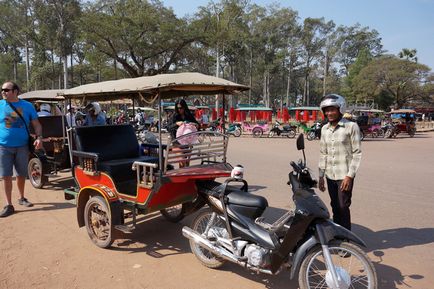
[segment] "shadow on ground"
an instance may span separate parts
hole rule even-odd
[[[353,225],[353,231],[367,243],[368,247],[367,249],[373,253],[377,258],[372,260],[376,267],[379,284],[379,288],[388,289],[397,288],[398,285],[404,285],[410,287],[405,280],[409,278],[415,280],[423,279],[424,276],[417,274],[403,275],[401,271],[398,269],[383,263],[383,257],[385,254],[383,250],[403,248],[409,246],[414,246],[432,243],[434,242],[434,228],[423,228],[419,229],[411,228],[400,228],[377,231],[373,231],[368,228],[358,225]]]

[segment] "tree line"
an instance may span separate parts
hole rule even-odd
[[[236,97],[231,101],[278,107],[284,105],[317,105],[323,95],[333,92],[345,95],[350,102],[376,104],[381,108],[427,105],[433,103],[433,85],[434,77],[429,67],[417,62],[416,49],[403,49],[399,55],[391,55],[384,51],[379,33],[374,29],[356,24],[349,26],[337,26],[333,21],[322,18],[311,18],[301,19],[295,10],[274,4],[266,7],[253,4],[246,0],[223,0],[200,7],[194,14],[181,18],[177,17],[173,11],[158,0],[100,0],[89,2],[74,0],[0,0],[0,80],[11,79],[18,81],[27,90],[66,88],[88,83],[115,79],[184,71],[195,71],[217,76],[251,86],[251,91]]]

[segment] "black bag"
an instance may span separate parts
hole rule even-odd
[[[16,112],[23,122],[25,126],[26,130],[28,134],[28,148],[30,153],[34,153],[33,139],[32,138],[29,130],[27,126],[26,122],[21,114],[16,108],[16,107],[9,102],[7,102],[10,107]]]

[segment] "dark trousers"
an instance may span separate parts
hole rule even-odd
[[[333,221],[338,224],[350,230],[351,230],[351,222],[350,209],[352,193],[354,181],[354,179],[349,191],[341,192],[340,187],[342,180],[331,180],[327,178],[327,182],[328,190],[331,200],[331,205],[333,213]]]

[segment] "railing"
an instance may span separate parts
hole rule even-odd
[[[179,164],[180,167],[189,166],[207,163],[226,163],[226,156],[228,141],[228,136],[217,132],[205,131],[200,131],[184,135],[173,140],[168,139],[168,145],[165,154],[165,168],[164,172],[165,174],[169,164],[173,166]]]
[[[157,177],[156,170],[158,166],[159,165],[152,163],[141,162],[135,161],[132,166],[132,170],[136,171],[137,181],[138,186],[146,188],[152,188],[155,182]]]

